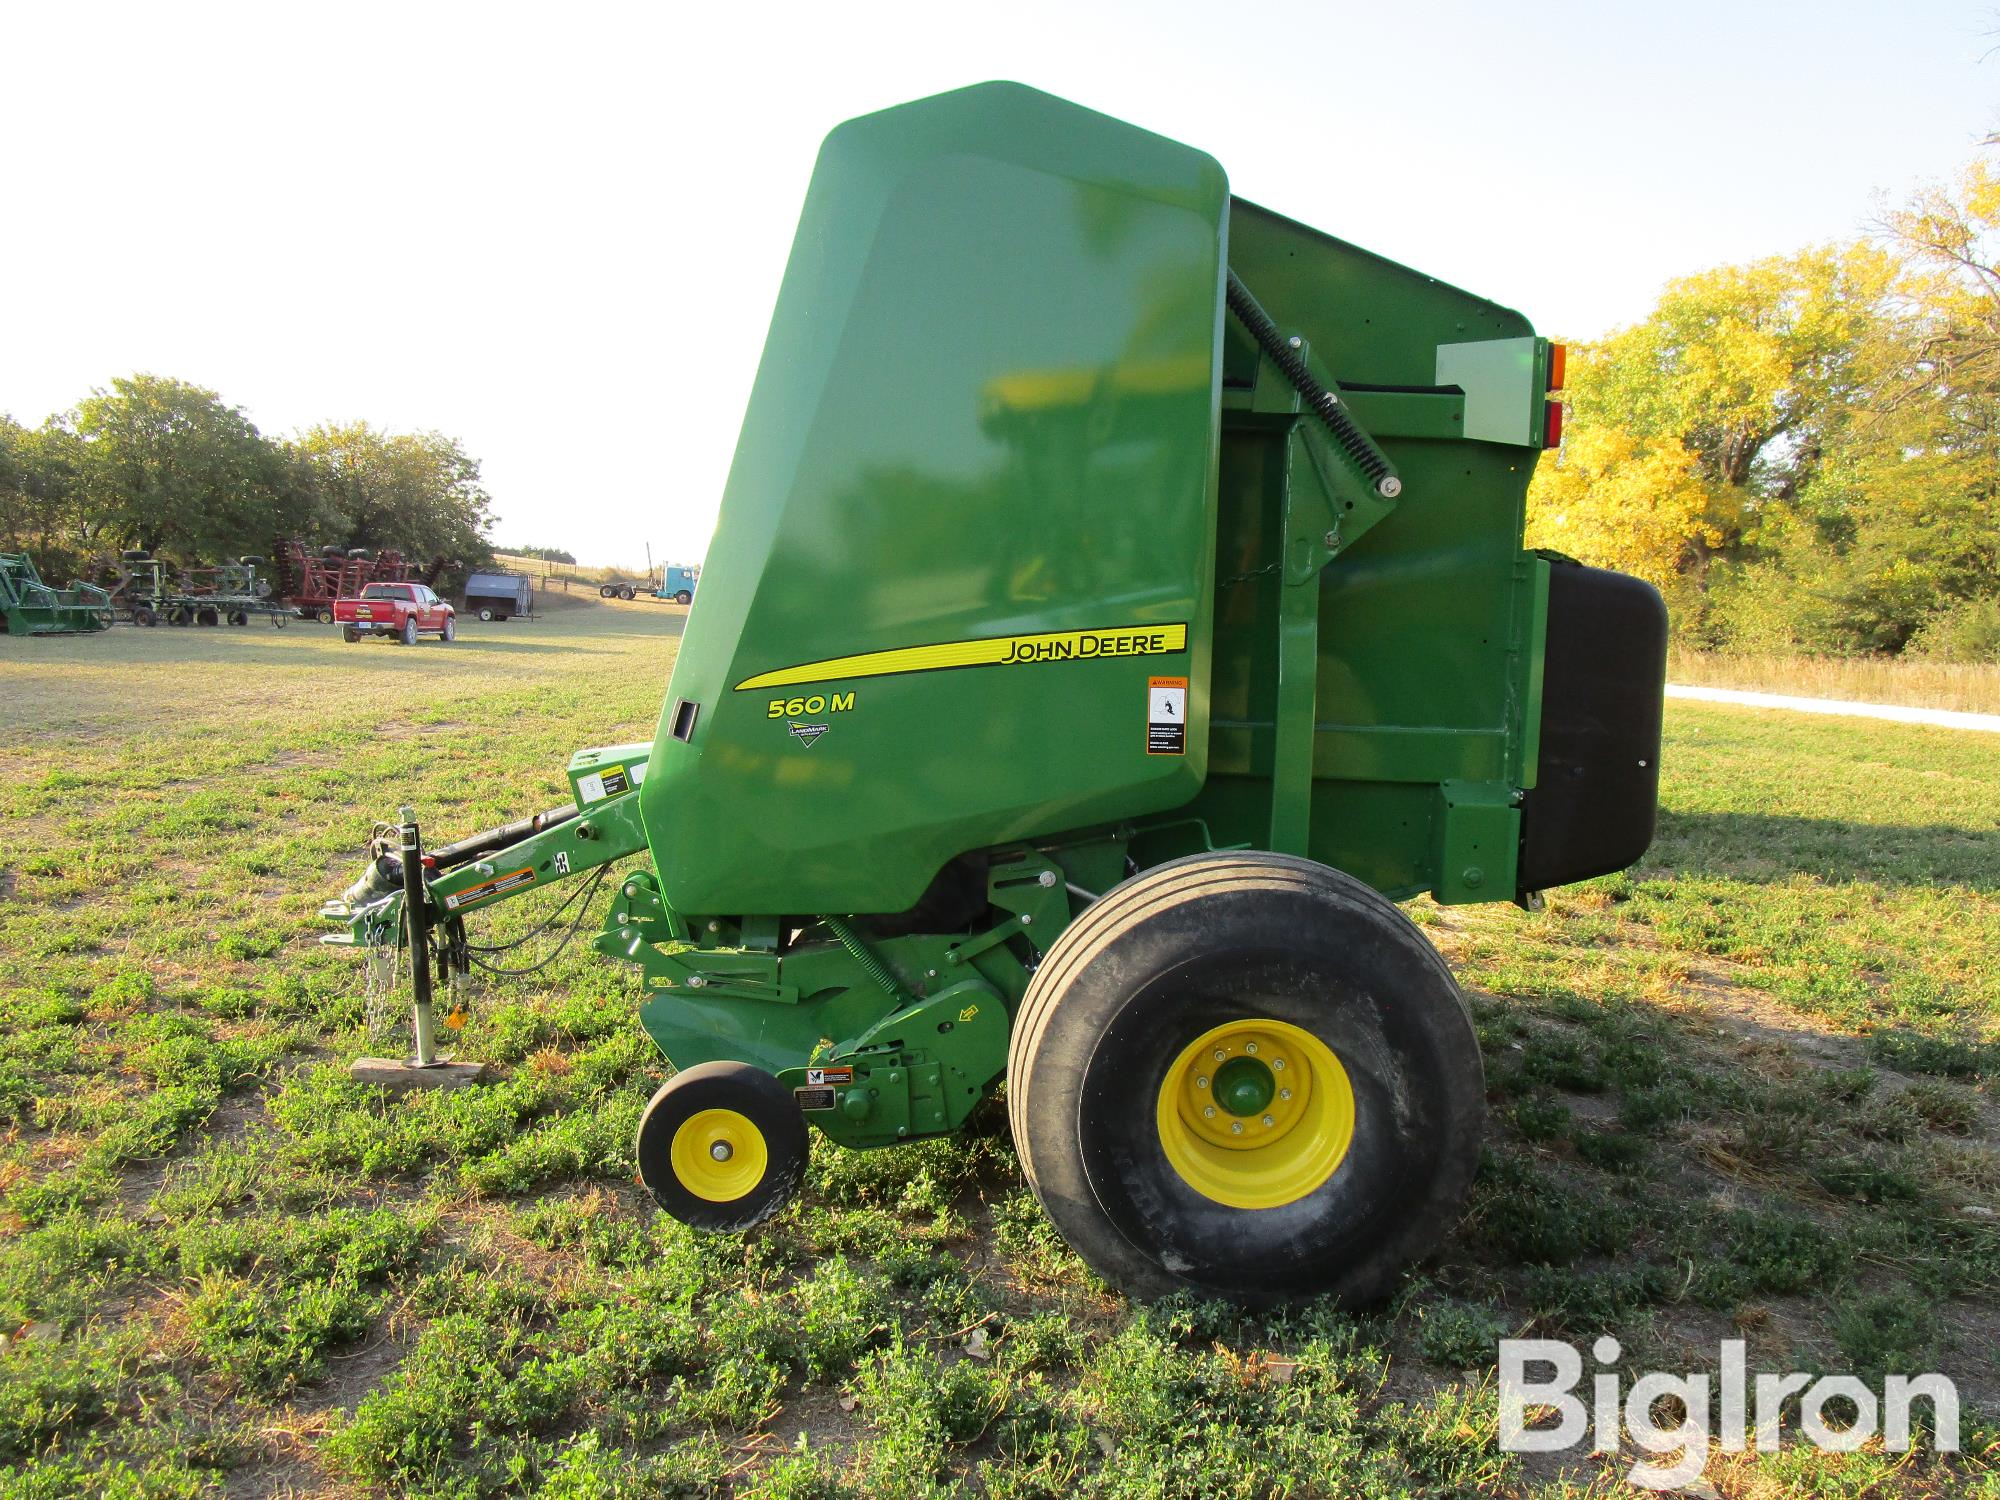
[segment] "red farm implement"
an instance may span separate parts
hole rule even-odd
[[[279,540],[274,547],[275,597],[294,608],[300,616],[331,624],[335,599],[355,596],[369,583],[418,582],[431,585],[445,564],[441,560],[420,574],[397,549],[345,549],[331,545],[313,550],[296,540]]]

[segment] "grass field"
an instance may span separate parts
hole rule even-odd
[[[456,645],[342,645],[332,629],[158,630],[0,644],[0,1323],[0,1495],[413,1494],[892,1496],[1592,1494],[1622,1492],[1613,1460],[1509,1460],[1494,1450],[1493,1344],[1506,1333],[1620,1339],[1625,1370],[1709,1368],[1721,1338],[1743,1337],[1758,1370],[1945,1371],[1966,1401],[1965,1452],[1950,1461],[1791,1447],[1757,1461],[1718,1454],[1706,1477],[1723,1496],[2000,1494],[2000,1153],[2000,750],[1987,735],[1670,704],[1661,836],[1639,870],[1553,895],[1547,912],[1412,907],[1471,993],[1490,1078],[1489,1148],[1469,1218],[1392,1307],[1360,1318],[1312,1307],[1266,1320],[1187,1300],[1138,1309],[1092,1281],[1025,1194],[1005,1135],[815,1159],[807,1199],[749,1239],[702,1238],[651,1212],[631,1181],[630,1134],[663,1069],[633,1020],[634,976],[576,949],[541,974],[477,994],[460,1049],[499,1065],[490,1087],[394,1102],[346,1081],[346,1060],[379,1049],[357,964],[316,944],[316,906],[352,878],[369,824],[410,800],[442,837],[557,803],[573,748],[650,736],[683,611],[555,600],[539,624],[467,625]]]
[[[1668,678],[1677,684],[1761,691],[1798,696],[2000,714],[2000,665],[1963,664],[1882,657],[1780,657],[1678,650],[1672,653]]]

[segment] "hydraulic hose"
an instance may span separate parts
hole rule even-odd
[[[1227,273],[1226,301],[1228,306],[1262,350],[1275,364],[1383,499],[1393,499],[1401,493],[1401,481],[1384,453],[1347,413],[1336,394],[1316,379],[1232,268]]]
[[[428,852],[431,866],[440,871],[451,869],[487,852],[507,847],[527,837],[576,818],[580,810],[573,804],[566,805],[473,835],[452,844],[436,847]]]

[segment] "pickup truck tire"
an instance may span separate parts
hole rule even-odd
[[[455,617],[447,615],[440,633],[441,643],[452,643],[455,639]]]
[[[343,640],[348,643],[358,643],[362,637],[360,630],[350,625],[342,629]]]
[[[418,639],[418,629],[414,615],[406,616],[401,628],[399,636],[400,643],[405,646],[414,646]]]

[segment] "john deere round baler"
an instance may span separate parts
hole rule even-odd
[[[649,1103],[636,1145],[642,1180],[666,1211],[708,1230],[748,1229],[799,1191],[812,1126],[843,1147],[872,1148],[955,1131],[1002,1082],[1024,1174],[1060,1231],[1105,1276],[1141,1295],[1185,1287],[1261,1300],[1322,1292],[1371,1301],[1453,1224],[1478,1160],[1485,1089],[1468,1011],[1444,963],[1395,902],[1515,900],[1630,864],[1652,835],[1666,629],[1659,596],[1642,582],[1522,548],[1526,483],[1559,426],[1560,353],[1517,314],[1231,196],[1222,166],[1199,151],[1020,86],[990,83],[841,125],[821,150],[655,741],[579,752],[567,804],[424,855],[412,816],[330,914],[348,929],[331,941],[418,947],[420,991],[466,958],[466,919],[486,906],[644,854],[618,884],[596,948],[644,974],[640,1020],[677,1070]]]

